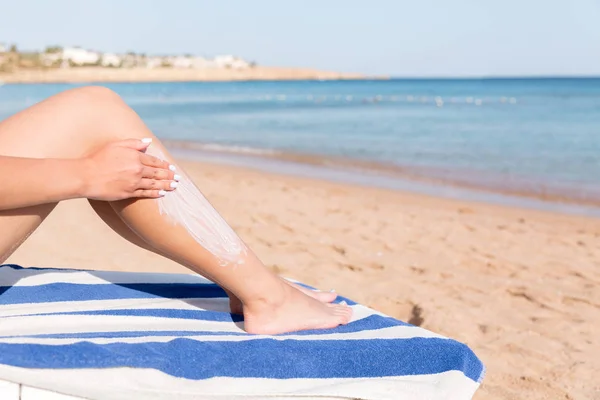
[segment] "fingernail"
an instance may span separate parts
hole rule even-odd
[[[179,181],[181,180],[181,176],[177,174],[174,175],[174,179],[175,181]]]
[[[174,171],[176,171],[176,167],[173,165],[169,165],[169,170]]]
[[[170,185],[171,188],[177,188],[178,184],[178,182],[171,182]]]
[[[335,289],[332,289],[328,292],[333,293],[337,292],[336,291]]]
[[[164,190],[160,190],[158,193],[161,197],[166,195],[168,193]]]
[[[338,304],[347,306],[348,305],[346,301],[342,301]]]
[[[148,144],[152,143],[153,139],[151,138],[145,138],[141,139],[142,142],[146,144]]]

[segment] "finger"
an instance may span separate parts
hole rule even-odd
[[[136,197],[143,198],[160,198],[166,195],[168,193],[167,192],[163,190],[149,189],[139,189],[134,192],[134,196]]]
[[[142,190],[153,189],[171,191],[178,187],[178,182],[166,180],[157,180],[146,178],[142,178],[137,188]]]
[[[145,150],[152,142],[152,138],[146,138],[142,139],[128,139],[119,141],[115,143],[116,145],[124,147],[131,148],[136,150],[141,151]]]
[[[153,156],[146,154],[140,154],[140,160],[145,166],[170,170],[173,170],[174,168],[170,168],[171,166],[169,162],[165,161]]]
[[[177,178],[174,173],[168,169],[164,169],[148,167],[144,167],[142,174],[142,178],[149,178],[157,180],[180,180],[178,175]]]

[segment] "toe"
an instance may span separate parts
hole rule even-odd
[[[293,287],[307,295],[316,299],[324,303],[330,303],[334,301],[337,297],[337,293],[335,291],[327,292],[309,289],[302,286],[286,280],[287,283]]]
[[[352,311],[351,307],[345,306],[340,306],[337,312],[340,313],[345,319],[347,324],[348,321],[349,322],[352,316]]]
[[[319,300],[326,303],[330,303],[334,301],[337,297],[337,294],[333,292],[315,292],[315,295],[317,298]]]
[[[352,310],[351,308],[347,306],[337,305],[332,305],[331,309],[332,309],[333,314],[340,318],[343,322],[344,323],[348,323],[350,320],[352,316]]]
[[[343,325],[347,324],[350,320],[350,315],[349,315],[346,313],[339,313],[338,316],[338,320],[341,325]]]

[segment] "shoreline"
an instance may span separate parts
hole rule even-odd
[[[579,198],[569,195],[568,189],[552,188],[552,191],[542,192],[521,188],[502,186],[499,182],[485,185],[475,181],[457,179],[446,172],[446,177],[436,176],[434,171],[426,169],[353,159],[354,158],[287,152],[278,150],[262,149],[240,146],[228,146],[188,141],[162,139],[163,143],[175,156],[186,160],[250,168],[268,173],[281,173],[285,175],[298,176],[339,183],[381,188],[430,196],[467,201],[474,201],[491,204],[600,218],[600,198]],[[534,183],[530,187],[540,187]]]
[[[67,83],[141,83],[164,82],[214,82],[237,81],[320,80],[357,80],[371,78],[360,74],[325,71],[307,68],[292,68],[256,66],[251,68],[241,69],[212,68],[200,69],[156,68],[152,69],[144,68],[118,68],[82,67],[49,69],[45,70],[37,69],[23,69],[8,73],[0,73],[0,83],[9,84]],[[373,77],[373,79],[389,79],[386,77]]]

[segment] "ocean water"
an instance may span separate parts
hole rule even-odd
[[[360,168],[377,170],[382,173],[497,191],[539,196],[562,200],[600,204],[600,79],[491,79],[487,80],[393,80],[270,82],[107,84],[130,104],[159,137],[170,141],[172,146],[205,152],[257,154],[298,154],[308,156],[304,160],[335,160],[347,166],[356,163]],[[0,85],[0,120],[51,95],[76,84]]]

